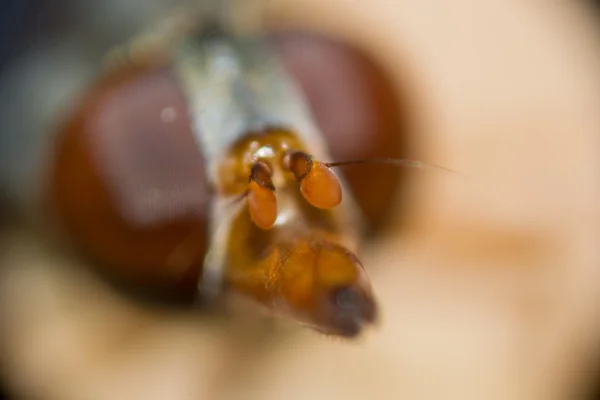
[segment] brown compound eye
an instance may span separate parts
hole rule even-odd
[[[296,80],[301,88],[316,122],[328,144],[331,160],[366,159],[378,157],[402,158],[408,156],[410,125],[409,90],[395,93],[394,86],[383,68],[365,53],[342,42],[307,32],[280,30],[272,36],[286,69]],[[348,167],[340,172],[347,182],[351,191],[365,215],[369,226],[375,232],[386,227],[390,220],[390,213],[398,209],[399,193],[404,187],[402,179],[408,176],[408,171],[398,168],[389,168],[374,164]]]
[[[129,66],[113,72],[99,80],[81,98],[59,132],[48,183],[47,199],[52,215],[66,231],[75,246],[101,266],[101,270],[128,283],[152,290],[173,290],[182,295],[193,294],[205,251],[205,212],[209,200],[204,172],[204,161],[194,139],[185,99],[168,67],[161,65],[142,64]],[[194,244],[187,249],[189,265],[174,267],[166,262],[173,250],[190,237],[194,237]]]

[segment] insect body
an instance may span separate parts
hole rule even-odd
[[[260,134],[247,136],[232,149],[238,161],[249,160],[248,166],[236,165],[240,173],[238,182],[231,181],[225,191],[239,186],[234,195],[244,194],[247,201],[239,203],[232,219],[225,246],[224,273],[225,282],[231,289],[241,292],[276,311],[291,315],[324,331],[349,336],[357,335],[365,323],[374,322],[376,309],[366,274],[354,251],[354,239],[347,236],[348,222],[334,208],[341,199],[339,183],[328,169],[311,160],[294,134],[285,131],[268,130]],[[223,173],[237,175],[226,167]],[[313,192],[311,185],[325,189]]]
[[[214,187],[216,195],[211,216],[211,242],[205,262],[201,290],[210,294],[222,283],[230,290],[235,290],[278,312],[286,314],[327,332],[348,336],[358,335],[363,325],[375,321],[376,307],[365,271],[355,254],[359,222],[359,216],[351,196],[342,194],[344,184],[321,160],[329,158],[326,147],[312,121],[297,88],[282,68],[266,42],[259,39],[235,39],[222,37],[207,40],[197,39],[183,45],[175,60],[176,69],[185,89],[195,121],[195,132],[208,164],[208,178]]]
[[[47,202],[76,245],[108,269],[140,286],[168,286],[181,281],[198,280],[197,289],[206,300],[223,293],[236,293],[275,312],[331,334],[353,337],[376,319],[377,308],[365,270],[356,255],[362,220],[346,182],[332,173],[328,149],[294,81],[289,77],[265,38],[190,36],[171,48],[170,54],[156,63],[140,63],[112,71],[85,94],[61,131],[48,180]]]

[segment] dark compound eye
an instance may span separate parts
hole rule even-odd
[[[304,94],[313,116],[328,145],[332,158],[323,162],[382,157],[400,158],[407,155],[410,130],[408,114],[411,110],[403,103],[405,99],[395,93],[389,78],[382,68],[366,55],[343,43],[320,36],[298,32],[278,33],[274,39],[286,69],[297,81]],[[375,230],[386,226],[389,221],[389,213],[398,206],[397,190],[402,188],[400,178],[408,175],[403,169],[382,167],[378,165],[363,165],[344,168],[340,172],[347,180],[351,190],[366,216],[369,226]]]
[[[165,262],[173,250],[192,234],[203,231],[205,211],[209,200],[206,187],[203,158],[194,138],[186,102],[169,68],[161,65],[137,65],[118,70],[102,78],[82,96],[58,133],[54,159],[49,178],[48,197],[50,208],[78,247],[117,275],[140,285],[171,285],[190,280],[190,288],[195,286],[195,276],[203,258],[204,239],[198,233],[190,268],[168,269]]]

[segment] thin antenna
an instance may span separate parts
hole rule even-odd
[[[235,206],[237,204],[244,199],[245,199],[248,194],[248,190],[245,190],[243,193],[237,196],[229,202],[226,206],[227,208]]]
[[[445,167],[414,160],[393,158],[368,158],[370,159],[353,160],[325,163],[323,164],[329,168],[359,164],[384,164],[402,167],[419,168],[425,168],[441,170],[452,173],[463,175],[462,173]]]

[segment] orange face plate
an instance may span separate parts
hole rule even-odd
[[[240,204],[230,226],[226,246],[224,281],[228,290],[238,292],[278,313],[289,316],[325,332],[350,337],[359,334],[364,325],[372,323],[376,317],[376,306],[366,274],[360,261],[348,247],[348,227],[345,220],[335,208],[341,200],[341,185],[333,173],[323,164],[306,157],[311,165],[305,173],[299,175],[290,158],[300,154],[305,155],[305,147],[294,133],[281,129],[268,129],[260,133],[249,133],[233,146],[223,162],[220,173],[223,178],[219,193],[234,197],[246,194],[247,206]],[[277,199],[276,217],[270,227],[259,223],[253,213],[263,211],[270,216],[272,202]],[[314,204],[314,198],[331,198],[328,190],[340,193],[340,200],[321,207]],[[256,186],[270,195],[262,211],[258,201],[253,196]],[[260,179],[262,186],[252,179],[253,171],[257,165],[268,165]],[[312,179],[311,187],[314,191],[307,195],[303,183],[308,178]]]

